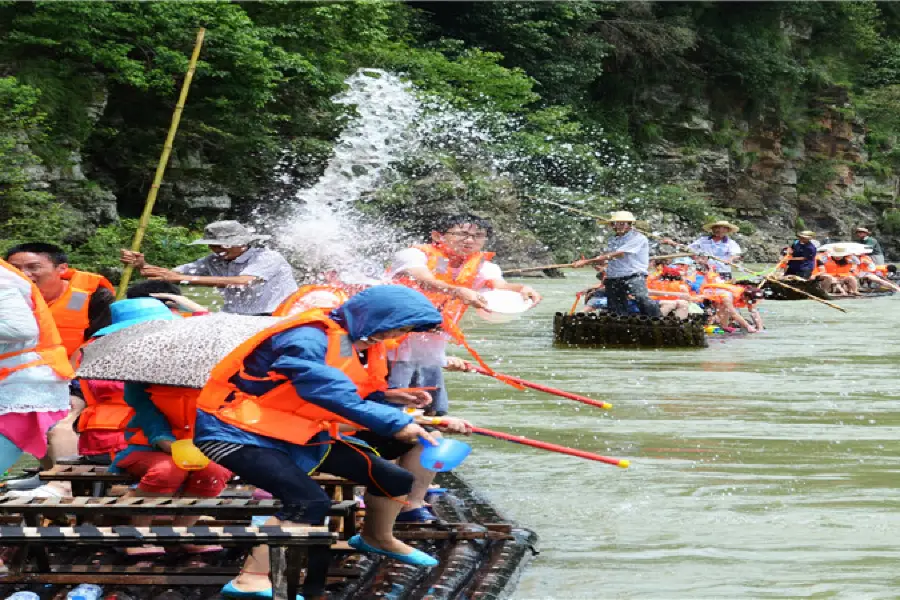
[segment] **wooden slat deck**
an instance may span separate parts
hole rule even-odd
[[[22,550],[10,566],[10,574],[4,581],[48,583],[113,583],[122,582],[145,585],[161,581],[173,584],[180,582],[209,586],[211,577],[221,579],[223,574],[172,573],[163,575],[110,573],[100,570],[63,573],[50,568],[46,547],[57,545],[112,546],[137,546],[148,544],[167,546],[191,544],[249,548],[262,544],[269,545],[273,586],[273,597],[277,600],[294,599],[299,591],[300,574],[308,551],[326,551],[336,540],[337,536],[326,528],[303,526],[280,527],[108,527],[81,526],[77,527],[0,527],[0,546],[21,546]],[[29,550],[33,552],[37,563],[37,569],[28,569]],[[327,573],[311,573],[307,576],[323,583]]]

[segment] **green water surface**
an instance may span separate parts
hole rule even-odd
[[[460,472],[506,515],[540,534],[541,555],[532,562],[513,597],[518,599],[635,598],[896,598],[900,596],[900,395],[897,299],[891,297],[841,302],[847,315],[813,302],[765,302],[762,308],[769,330],[759,335],[714,340],[707,350],[618,350],[557,348],[552,345],[552,314],[569,308],[573,293],[593,281],[589,273],[576,273],[566,280],[534,280],[546,301],[524,318],[501,325],[470,319],[469,340],[497,370],[611,402],[615,407],[609,412],[535,392],[515,390],[481,375],[455,374],[450,376],[451,411],[480,425],[632,460],[628,470],[482,438],[472,439],[476,448]]]

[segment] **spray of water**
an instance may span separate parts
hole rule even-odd
[[[425,96],[398,76],[381,70],[364,69],[347,79],[347,90],[332,101],[355,108],[356,115],[348,121],[321,178],[313,186],[298,191],[289,207],[267,226],[295,266],[305,265],[310,277],[335,269],[346,282],[370,281],[380,276],[392,253],[414,240],[406,233],[372,212],[359,210],[381,190],[424,175],[409,170],[410,164],[424,164],[425,177],[431,168],[441,169],[441,159],[476,169],[480,178],[509,181],[531,202],[526,217],[533,220],[545,213],[550,217],[560,214],[559,202],[578,205],[587,195],[612,193],[601,180],[604,170],[618,178],[631,168],[628,156],[620,154],[599,135],[591,145],[596,151],[589,159],[590,164],[568,144],[547,139],[542,148],[522,152],[520,144],[509,143],[526,124],[493,111],[461,111],[441,100]],[[413,221],[436,210],[412,205],[403,207]],[[535,197],[547,198],[547,204],[535,203]],[[554,227],[565,226],[565,222],[554,222]]]
[[[387,71],[363,70],[347,79],[348,90],[334,99],[336,103],[355,106],[357,114],[346,126],[335,146],[334,152],[321,178],[311,187],[298,192],[293,206],[286,215],[280,215],[274,230],[280,245],[299,260],[291,262],[304,264],[314,273],[336,268],[347,281],[369,277],[381,270],[384,258],[404,242],[404,236],[385,223],[368,215],[364,217],[354,207],[363,195],[377,189],[391,165],[417,149],[419,142],[413,127],[423,109],[409,85]]]

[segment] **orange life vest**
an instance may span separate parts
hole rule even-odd
[[[201,391],[196,389],[158,385],[150,385],[145,389],[154,405],[163,415],[166,419],[176,440],[192,439],[196,420],[197,398]],[[150,445],[149,440],[141,429],[132,429],[133,435],[128,440],[129,445]]]
[[[134,410],[124,401],[124,391],[119,391],[110,395],[99,398],[93,393],[88,380],[80,380],[79,383],[86,406],[79,416],[77,423],[77,430],[82,433],[88,431],[124,431],[127,424],[134,415]],[[81,363],[82,355],[79,351],[74,360],[76,368]]]
[[[656,278],[652,279],[648,278],[647,283],[648,289],[656,291],[665,291],[690,294],[691,290],[687,284],[680,280],[667,280]],[[663,300],[677,300],[683,298],[673,295],[654,295],[654,299]]]
[[[879,277],[886,278],[890,276],[890,271],[889,273],[888,265],[874,265],[874,271]]]
[[[69,282],[66,291],[59,297],[51,302],[49,306],[68,355],[71,356],[85,342],[85,331],[90,327],[90,321],[88,313],[91,295],[101,286],[115,293],[114,288],[106,278],[101,275],[70,269],[61,277]]]
[[[700,288],[700,295],[715,302],[719,302],[726,292],[731,296],[734,308],[747,308],[749,305],[744,295],[745,288],[739,285],[724,283],[714,283],[710,284],[705,284]]]
[[[38,343],[33,347],[8,353],[0,354],[0,361],[27,353],[37,353],[39,359],[13,367],[6,368],[0,367],[0,382],[13,373],[27,368],[45,365],[51,367],[61,378],[72,379],[74,373],[52,315],[38,288],[20,271],[4,260],[0,258],[0,266],[19,276],[30,285],[31,289],[32,312],[37,323],[39,332]]]
[[[345,302],[349,299],[349,294],[341,288],[331,285],[326,285],[312,284],[301,287],[280,304],[272,314],[275,316],[287,316],[315,308],[331,309],[336,308]],[[331,294],[334,298],[335,302],[333,306],[310,306],[303,308],[302,304],[305,300],[309,300],[310,295],[317,292],[322,293],[323,298],[327,298],[327,294]]]
[[[824,266],[824,272],[835,277],[840,277],[855,276],[857,272],[857,265],[853,263],[850,259],[847,259],[845,263],[839,264],[830,257],[826,259]]]
[[[870,256],[866,255],[862,255],[858,257],[860,262],[858,266],[859,272],[864,273],[873,273],[873,274],[878,272],[877,265],[875,265],[874,261]]]
[[[287,377],[271,371],[265,379],[252,377],[243,371],[244,360],[266,340],[283,331],[305,325],[316,325],[325,329],[328,341],[325,363],[342,371],[356,385],[359,396],[364,397],[374,391],[386,389],[387,363],[383,346],[379,344],[368,348],[368,367],[362,365],[347,332],[320,310],[311,310],[284,320],[252,337],[232,352],[214,368],[197,401],[197,408],[227,423],[249,432],[303,445],[320,432],[327,431],[336,438],[339,424],[346,424],[359,429],[360,426],[300,397]],[[267,393],[256,396],[242,392],[230,381],[236,374],[246,379],[282,382]]]
[[[485,252],[479,252],[468,256],[454,277],[450,266],[451,257],[438,246],[433,244],[414,246],[426,255],[428,268],[438,281],[472,289],[482,265],[493,257],[495,253]],[[414,288],[423,293],[442,314],[445,321],[457,326],[469,306],[459,299],[445,293],[424,289],[412,279],[402,275],[397,278],[397,282]],[[448,330],[451,335],[454,333]]]

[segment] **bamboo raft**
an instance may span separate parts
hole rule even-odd
[[[534,550],[536,535],[509,522],[453,474],[439,474],[439,483],[449,490],[432,501],[433,509],[442,521],[432,525],[398,524],[395,535],[421,550],[435,555],[441,563],[432,569],[422,569],[379,556],[356,553],[344,541],[359,528],[364,515],[350,494],[354,484],[334,477],[320,476],[319,483],[334,495],[329,526],[287,530],[269,527],[250,528],[250,517],[271,514],[277,510],[277,500],[252,500],[247,486],[231,485],[219,498],[121,498],[126,476],[105,474],[103,467],[61,466],[42,474],[43,480],[70,481],[81,490],[91,489],[90,482],[103,484],[104,496],[78,496],[63,498],[17,498],[0,495],[0,553],[10,572],[0,578],[0,598],[24,590],[36,592],[43,600],[60,600],[77,583],[97,583],[103,587],[103,598],[122,600],[218,600],[220,587],[236,575],[253,540],[286,547],[289,553],[271,554],[277,599],[284,596],[284,579],[300,578],[305,548],[331,546],[333,557],[326,579],[329,600],[358,600],[385,597],[402,600],[425,598],[440,600],[493,600],[510,594]],[[152,566],[134,563],[141,559],[126,557],[115,535],[134,536],[137,531],[145,542],[176,546],[182,543],[218,543],[226,547],[223,552],[197,558],[174,552],[152,559]],[[164,526],[144,528],[114,526],[138,515],[153,514]],[[173,516],[203,514],[212,519],[188,528],[170,526]]]
[[[574,346],[602,347],[617,346],[642,347],[694,347],[703,348],[709,346],[705,330],[706,315],[691,315],[686,321],[672,317],[654,318],[641,315],[618,316],[604,313],[578,313],[572,314],[556,313],[554,320],[554,343]]]
[[[805,300],[809,298],[796,291],[777,284],[769,283],[764,289],[765,299],[770,300],[781,300],[786,301],[801,300]],[[831,300],[833,297],[823,290],[819,285],[817,281],[792,277],[785,280],[785,283],[806,293],[824,300]]]

